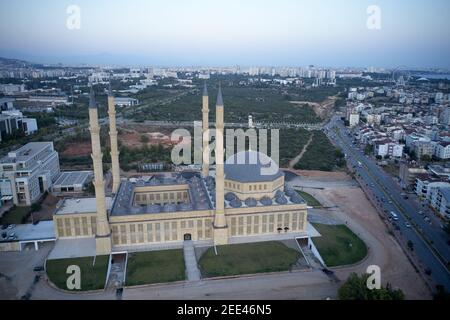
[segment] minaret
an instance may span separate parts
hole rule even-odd
[[[96,255],[103,255],[110,254],[111,250],[111,243],[109,222],[108,222],[104,187],[103,172],[102,155],[100,141],[100,129],[98,121],[98,111],[93,89],[91,86],[91,89],[89,107],[89,115],[92,151],[92,156],[94,171],[94,179],[93,183],[95,188],[97,214],[96,221]]]
[[[110,133],[110,139],[111,151],[110,153],[111,157],[113,186],[112,187],[112,191],[114,194],[118,191],[120,184],[120,174],[119,157],[118,144],[116,124],[116,115],[114,97],[112,94],[111,86],[109,83],[108,96],[108,108]]]
[[[203,156],[202,161],[202,171],[203,177],[207,177],[209,174],[209,100],[206,82],[205,82],[203,91],[202,102],[202,116],[203,114],[202,123],[203,127],[202,128],[202,139],[203,143],[202,148],[202,152]]]
[[[216,190],[215,216],[213,225],[214,231],[214,244],[219,245],[228,243],[228,231],[225,214],[224,205],[224,165],[223,161],[224,153],[224,109],[221,88],[219,85],[216,106],[216,147],[215,152],[216,170],[215,174]]]

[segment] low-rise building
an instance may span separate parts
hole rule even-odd
[[[7,196],[12,197],[13,204],[20,205],[30,205],[38,200],[44,193],[50,189],[60,172],[58,153],[54,149],[52,142],[31,142],[14,151],[10,152],[0,160],[0,192],[2,196]]]

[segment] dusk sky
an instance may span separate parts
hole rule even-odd
[[[192,65],[222,66],[231,65],[245,65],[302,66],[311,64],[334,67],[346,66],[363,67],[369,66],[382,67],[406,66],[411,67],[450,67],[450,1],[446,0],[394,0],[278,0],[274,1],[254,0],[229,0],[225,1],[205,0],[117,0],[113,1],[57,0],[0,0],[0,56],[49,63],[100,63],[104,64],[185,66]],[[381,30],[370,30],[365,23],[369,17],[366,11],[369,5],[377,5],[381,10]],[[77,5],[81,11],[80,30],[70,30],[65,26],[69,15],[66,11],[69,5]]]

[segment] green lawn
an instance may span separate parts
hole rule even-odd
[[[284,245],[283,243],[275,241],[265,242],[244,244],[226,245],[217,247],[218,255],[216,256],[213,247],[207,250],[200,259],[199,264],[203,277],[229,276],[233,275],[248,274],[266,272],[273,272],[289,270],[290,266],[296,262],[300,256],[299,252]]]
[[[127,286],[137,285],[178,281],[185,279],[185,267],[183,253],[182,249],[176,249],[172,250],[156,251],[131,253],[128,257],[126,284]]]
[[[314,197],[310,194],[306,192],[302,191],[297,191],[298,194],[306,201],[308,206],[317,207],[322,207],[321,203]]]
[[[9,211],[4,214],[0,220],[0,224],[20,224],[24,223],[22,221],[25,216],[30,212],[31,208],[28,206],[13,206]]]
[[[47,274],[51,282],[61,289],[68,290],[66,282],[70,274],[66,273],[68,266],[75,265],[80,267],[81,273],[81,289],[78,291],[83,291],[103,289],[105,284],[108,264],[109,256],[105,255],[96,257],[95,265],[93,267],[93,261],[94,257],[73,258],[65,259],[47,260],[46,266]]]
[[[322,236],[313,238],[313,242],[324,260],[327,266],[331,267],[352,264],[362,260],[367,254],[367,248],[364,242],[345,225],[335,225],[313,224],[314,226]]]

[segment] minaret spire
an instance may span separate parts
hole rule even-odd
[[[111,159],[111,168],[113,181],[112,192],[117,194],[120,184],[120,172],[119,157],[117,132],[116,123],[116,115],[114,97],[112,93],[111,87],[111,83],[109,83],[108,92],[108,107],[109,123],[110,131],[109,133],[110,137],[111,153],[110,151]]]
[[[216,181],[216,190],[215,213],[213,226],[214,230],[214,244],[228,244],[228,233],[224,205],[224,165],[223,161],[224,155],[224,110],[221,86],[219,84],[219,87],[216,104],[216,148],[215,152],[216,158],[216,171],[215,175]]]
[[[111,250],[111,245],[110,230],[107,213],[103,175],[103,170],[102,155],[100,141],[100,129],[98,121],[98,110],[93,87],[91,87],[89,106],[89,115],[92,151],[92,156],[94,172],[94,179],[93,183],[95,188],[96,204],[97,209],[96,224],[96,254],[101,255],[110,254]]]
[[[203,153],[202,162],[202,171],[203,177],[207,177],[209,174],[209,166],[210,162],[209,155],[209,98],[206,83],[205,81],[204,85],[202,99],[202,155]]]

